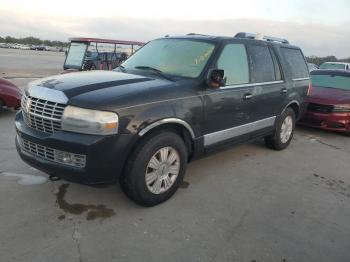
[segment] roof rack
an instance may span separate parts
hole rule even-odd
[[[238,38],[254,39],[257,40],[263,40],[271,42],[275,42],[285,44],[289,44],[289,41],[285,39],[274,37],[269,36],[265,36],[261,34],[251,33],[243,32],[239,32],[233,37]]]
[[[190,36],[210,36],[208,35],[196,33],[189,33],[185,35]]]

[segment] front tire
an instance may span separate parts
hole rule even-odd
[[[3,100],[1,98],[0,101],[0,112],[2,112],[4,110],[5,104]]]
[[[273,134],[269,136],[265,137],[265,143],[267,147],[276,150],[282,150],[286,148],[290,143],[293,137],[295,129],[295,125],[296,119],[294,110],[291,108],[287,108],[281,115],[278,119],[275,126],[275,130]]]
[[[167,200],[175,193],[182,182],[186,169],[188,152],[183,140],[180,136],[172,132],[166,131],[161,131],[153,134],[141,141],[128,160],[125,172],[121,179],[121,185],[126,195],[140,205],[150,207],[161,203]]]
[[[346,132],[342,134],[344,134],[344,136],[350,137],[350,132]]]

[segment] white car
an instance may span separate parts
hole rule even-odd
[[[19,45],[19,49],[24,50],[30,50],[30,47],[26,45]]]

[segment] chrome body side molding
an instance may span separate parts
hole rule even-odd
[[[304,78],[297,78],[291,79],[294,81],[299,81],[310,80],[310,78],[308,77]]]
[[[212,133],[204,135],[204,146],[209,146],[219,142],[225,141],[225,140],[240,136],[241,135],[252,132],[268,127],[273,126],[275,122],[276,116],[275,116],[268,118],[264,119],[254,122],[239,126],[227,129]]]
[[[223,89],[221,90],[236,88],[243,87],[247,87],[262,86],[266,85],[277,84],[284,83],[284,81],[280,80],[276,81],[265,82],[255,83],[242,84],[232,85],[228,85],[220,88],[220,90]]]
[[[175,124],[179,124],[186,128],[190,134],[193,140],[195,137],[195,135],[193,130],[189,124],[185,121],[181,119],[175,118],[166,118],[155,122],[149,125],[143,129],[138,133],[140,137],[144,135],[151,130],[156,127],[161,125],[170,123]]]

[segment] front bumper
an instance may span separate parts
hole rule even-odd
[[[30,165],[48,174],[70,181],[88,184],[107,183],[115,182],[121,174],[126,160],[135,139],[135,135],[129,134],[121,134],[110,136],[101,136],[81,134],[70,132],[60,131],[53,134],[47,134],[28,127],[25,123],[21,112],[17,112],[15,123],[17,135],[16,140],[16,145],[18,153],[23,160]],[[84,157],[84,164],[77,165],[65,164],[62,154],[69,153],[73,156]],[[28,150],[28,147],[23,148],[23,141],[30,145],[35,151]]]
[[[339,112],[323,113],[307,111],[303,118],[300,120],[300,124],[311,127],[319,128],[325,130],[341,132],[350,132],[350,113],[346,112]]]

